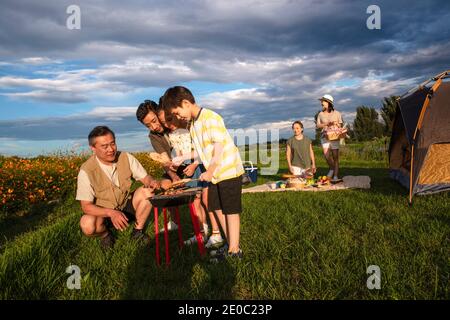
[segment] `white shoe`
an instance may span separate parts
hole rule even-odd
[[[327,175],[327,177],[331,178],[332,176],[333,178],[334,170],[330,170]]]
[[[188,246],[194,244],[198,243],[197,242],[197,239],[195,235],[190,238],[184,241],[184,244]],[[205,243],[206,239],[206,237],[205,236],[201,236],[203,237],[203,243]]]
[[[223,239],[221,235],[220,234],[218,235],[214,235],[210,236],[208,241],[205,245],[206,248],[218,247],[223,244]]]
[[[336,182],[340,180],[339,179],[337,176],[334,176],[332,180],[332,182]]]
[[[170,231],[177,230],[178,228],[177,224],[172,221],[170,221],[167,223],[167,227],[168,231]],[[164,227],[160,229],[161,234],[163,232],[164,232]]]

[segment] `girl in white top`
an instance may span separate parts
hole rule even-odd
[[[322,129],[321,143],[322,143],[323,152],[330,169],[327,176],[331,178],[335,181],[339,180],[338,176],[339,170],[339,140],[329,141],[326,136],[325,133],[328,128],[339,127],[343,127],[343,122],[341,114],[338,111],[334,110],[334,98],[330,95],[325,95],[320,99],[322,107],[322,111],[318,115],[316,125],[318,129]]]
[[[169,133],[169,139],[170,143],[174,149],[176,156],[182,156],[180,155],[191,153],[192,149],[191,137],[190,136],[189,130],[182,128],[178,128],[173,131]]]

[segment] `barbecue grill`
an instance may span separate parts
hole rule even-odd
[[[185,190],[180,189],[175,192],[180,192],[178,193],[170,194],[166,194],[156,195],[149,199],[153,206],[162,208],[167,207],[178,207],[178,206],[191,203],[195,199],[196,195],[202,191],[202,188],[190,188]]]
[[[203,238],[200,233],[200,228],[196,211],[193,202],[197,194],[201,194],[203,188],[189,188],[187,189],[181,189],[166,191],[165,194],[156,195],[148,199],[154,207],[155,230],[156,252],[156,256],[157,264],[160,265],[159,242],[159,234],[158,217],[159,213],[158,208],[163,208],[164,228],[165,251],[166,257],[166,265],[170,265],[169,245],[169,241],[167,225],[167,208],[172,208],[175,213],[176,222],[178,225],[179,248],[183,247],[182,233],[178,206],[188,204],[195,235],[197,239],[198,247],[201,255],[205,255],[205,249],[203,243]]]

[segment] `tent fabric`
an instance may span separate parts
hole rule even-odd
[[[399,109],[398,108],[395,118],[394,118],[392,134],[390,142],[389,151],[389,159],[390,169],[398,169],[403,168],[409,171],[411,158],[411,150],[409,142],[406,136],[405,129],[403,124],[403,120]]]
[[[434,144],[430,147],[426,157],[419,175],[418,184],[424,185],[427,184],[450,184],[450,144]]]
[[[398,100],[397,112],[393,124],[389,153],[390,176],[410,188],[410,202],[414,194],[428,194],[443,191],[450,190],[450,83],[442,80],[450,75],[450,70],[434,78],[435,84],[431,87],[422,86],[410,94]]]
[[[421,130],[421,133],[424,138],[424,144],[429,145],[435,143],[439,143],[450,142],[450,129],[449,125],[450,121],[450,82],[442,83],[438,90],[433,95],[426,113],[425,113]]]
[[[436,193],[441,192],[449,191],[450,189],[450,184],[440,184],[426,185],[422,185],[418,184],[416,188],[416,195],[427,195]]]
[[[437,143],[450,142],[450,130],[447,128],[450,121],[450,97],[450,83],[442,83],[439,87],[437,91],[432,94],[427,110],[424,114],[422,124],[415,141],[414,160],[412,171],[412,179],[414,186],[413,193],[417,193],[417,186],[419,174],[422,171],[426,156],[431,145]],[[438,170],[438,167],[433,167],[432,170]]]
[[[403,124],[406,129],[406,134],[410,144],[412,144],[414,134],[418,121],[422,107],[427,95],[431,89],[428,88],[421,88],[419,90],[399,101],[399,106],[401,114],[403,120]]]
[[[399,182],[400,184],[406,188],[409,188],[410,184],[410,179],[409,172],[405,171],[407,170],[395,169],[391,169],[389,173],[391,178]]]

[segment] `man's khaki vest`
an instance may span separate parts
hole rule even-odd
[[[86,162],[82,164],[81,169],[87,173],[91,184],[94,190],[95,198],[94,203],[101,207],[119,210],[123,209],[129,196],[132,182],[131,180],[132,174],[129,163],[128,157],[126,152],[117,152],[117,171],[120,188],[118,187],[108,178],[106,174],[101,168],[96,159],[95,155],[91,156]]]

